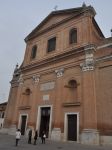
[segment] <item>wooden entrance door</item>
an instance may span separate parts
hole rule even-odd
[[[68,116],[68,140],[73,141],[77,141],[77,115],[75,114],[71,114],[69,115]]]
[[[22,115],[21,118],[21,134],[24,135],[25,134],[26,122],[27,116],[26,115]]]
[[[41,108],[41,116],[40,129],[39,135],[41,136],[42,132],[44,131],[45,132],[47,137],[48,137],[49,133],[49,129],[50,115],[50,107],[46,107],[44,108],[45,107]]]

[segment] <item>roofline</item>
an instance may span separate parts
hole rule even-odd
[[[102,32],[98,24],[95,19],[96,18],[92,18],[93,23],[95,26],[99,34],[104,38],[105,38],[104,34]]]
[[[88,10],[91,9],[95,12],[93,13],[96,14],[96,13],[93,7],[90,5],[91,6],[83,7],[79,7],[75,8],[67,9],[56,11],[52,11],[44,20],[31,31],[29,35],[28,33],[28,36],[24,39],[26,43],[29,39],[30,41],[30,38],[29,37],[37,30],[41,27],[41,25],[46,23],[49,18],[53,15],[54,15],[67,12],[68,13],[80,11],[81,8],[81,12],[78,13],[81,14],[79,13],[83,13]],[[77,15],[78,15],[78,14],[77,14]]]
[[[0,105],[4,105],[8,103],[9,102],[2,102],[4,103],[0,103]]]

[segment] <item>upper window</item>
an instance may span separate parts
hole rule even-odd
[[[71,29],[69,35],[69,42],[70,44],[77,43],[77,29]]]
[[[48,47],[47,52],[50,52],[55,50],[56,46],[56,37],[49,39],[48,42]]]
[[[37,45],[33,46],[31,53],[31,59],[34,59],[36,56],[37,50],[37,46],[35,46]]]

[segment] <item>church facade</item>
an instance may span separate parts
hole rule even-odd
[[[74,8],[70,9],[53,11],[25,38],[26,46],[25,54],[23,62],[20,67],[16,66],[11,83],[9,98],[5,117],[4,128],[9,129],[9,133],[14,131],[19,127],[23,135],[25,135],[28,129],[31,128],[38,131],[40,136],[44,130],[46,133],[47,137],[53,140],[75,141],[87,144],[96,144],[111,141],[112,135],[112,37],[105,38],[95,19],[96,12],[92,6],[83,5],[82,7]]]

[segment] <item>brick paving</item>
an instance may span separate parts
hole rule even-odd
[[[55,142],[50,140],[46,140],[46,144],[41,144],[41,142],[40,138],[38,138],[37,145],[29,144],[27,144],[27,138],[23,137],[21,139],[17,148],[15,145],[15,137],[10,135],[2,134],[0,134],[0,150],[17,150],[15,149],[20,150],[112,150],[112,145],[98,146],[84,145],[73,142]]]

